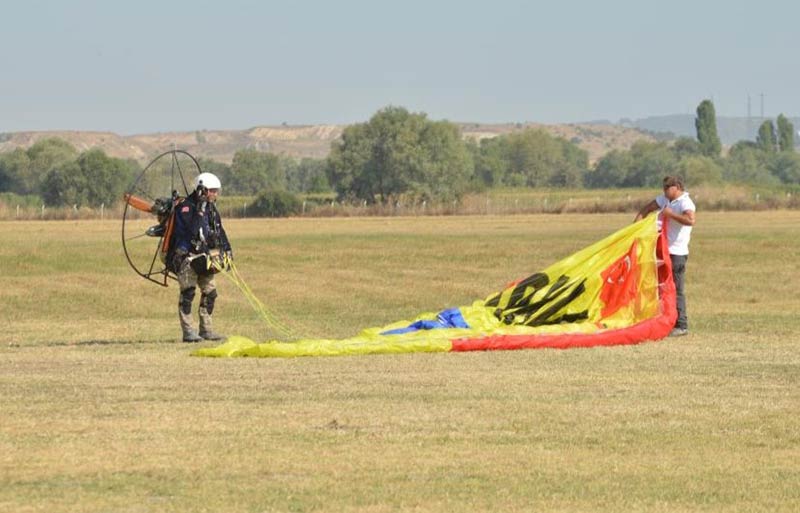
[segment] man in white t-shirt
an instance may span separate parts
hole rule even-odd
[[[695,223],[695,205],[685,190],[682,179],[677,176],[666,176],[663,181],[663,193],[644,206],[636,216],[635,221],[639,221],[654,211],[660,211],[660,219],[668,219],[667,237],[676,291],[676,298],[678,317],[670,336],[682,336],[688,334],[688,322],[684,287],[685,283],[685,271],[688,258],[690,241],[692,228]]]

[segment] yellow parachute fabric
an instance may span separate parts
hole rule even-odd
[[[669,273],[659,269],[658,251],[665,251],[663,237],[659,236],[654,215],[630,225],[527,278],[513,283],[501,291],[463,307],[422,314],[411,321],[400,321],[387,326],[365,329],[356,336],[345,339],[303,339],[288,343],[276,341],[257,343],[245,337],[233,336],[217,347],[198,349],[192,355],[218,357],[245,356],[273,357],[322,356],[458,351],[492,349],[514,349],[528,347],[570,347],[632,343],[665,337],[674,322],[674,287]]]

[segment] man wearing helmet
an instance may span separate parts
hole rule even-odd
[[[232,258],[231,246],[222,225],[221,218],[215,204],[221,185],[219,178],[211,173],[204,172],[198,175],[195,181],[195,190],[175,207],[175,224],[172,254],[169,260],[170,270],[176,274],[180,286],[179,307],[179,316],[184,342],[198,342],[203,339],[208,340],[220,340],[225,338],[212,330],[212,317],[217,293],[214,278],[215,268],[210,265],[211,259],[218,258],[224,253],[228,259]],[[199,333],[193,329],[192,305],[198,285],[201,292],[199,304]]]

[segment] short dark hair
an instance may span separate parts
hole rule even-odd
[[[673,186],[677,186],[680,190],[684,190],[684,185],[683,180],[680,176],[674,175],[664,177],[663,182],[663,188],[667,188]]]

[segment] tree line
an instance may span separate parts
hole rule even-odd
[[[30,198],[37,198],[50,206],[99,207],[103,205],[110,206],[120,201],[125,190],[144,168],[136,161],[110,157],[100,149],[79,152],[66,141],[56,138],[39,140],[27,149],[19,148],[0,155],[0,193],[12,193],[31,203]],[[198,159],[201,169],[218,174],[224,185],[226,194],[251,196],[263,190],[277,190],[299,193],[330,192],[325,172],[325,161],[320,159],[295,159],[249,149],[243,149],[236,152],[231,165],[207,159]]]
[[[536,128],[480,140],[463,139],[458,126],[447,121],[432,121],[423,113],[413,113],[402,107],[389,106],[376,112],[368,121],[347,126],[340,139],[333,143],[327,159],[296,159],[248,148],[236,151],[231,164],[200,158],[201,169],[217,174],[223,182],[226,195],[254,196],[269,191],[294,194],[333,193],[342,201],[388,204],[401,198],[406,202],[457,201],[465,194],[496,187],[565,188],[658,187],[664,174],[681,174],[689,185],[726,182],[766,185],[800,184],[800,156],[795,152],[794,127],[782,113],[774,123],[769,119],[760,126],[755,141],[739,141],[724,156],[717,132],[714,104],[706,99],[697,106],[696,138],[682,137],[668,141],[636,141],[629,150],[612,150],[590,166],[587,152],[574,143]],[[126,185],[142,170],[136,161],[112,158],[97,148],[80,153],[62,139],[44,139],[27,148],[0,154],[0,192],[38,196],[51,205],[98,206],[118,202]],[[288,201],[285,197],[261,198],[261,202]]]
[[[18,148],[10,152],[0,155],[0,193],[6,192],[24,196],[34,196],[53,206],[73,205],[77,207],[111,205],[119,201],[124,188],[132,179],[140,168],[139,164],[132,160],[125,160],[109,157],[101,149],[93,149],[80,153],[70,144],[60,139],[52,138],[38,141],[27,149]]]
[[[689,185],[725,182],[764,185],[800,184],[800,156],[795,150],[794,136],[795,128],[783,113],[777,117],[777,125],[771,120],[764,121],[760,127],[755,141],[740,141],[733,145],[724,156],[717,132],[714,104],[709,100],[704,100],[698,105],[695,123],[697,138],[682,137],[670,142],[636,142],[628,151],[614,150],[605,155],[585,175],[584,184],[588,187],[606,188],[617,187],[657,187],[665,174],[676,173],[681,175]]]

